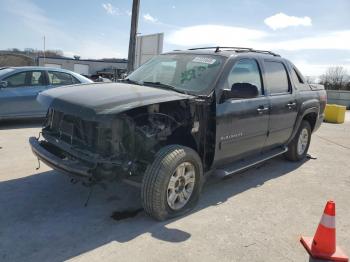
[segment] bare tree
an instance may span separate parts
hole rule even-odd
[[[347,84],[349,80],[349,75],[348,75],[346,70],[341,66],[338,66],[334,67],[330,67],[326,70],[325,74],[321,75],[320,80],[321,78],[321,82],[325,87],[327,89],[337,90],[346,89]]]
[[[316,83],[316,78],[312,76],[305,76],[305,79],[308,84],[311,84]]]

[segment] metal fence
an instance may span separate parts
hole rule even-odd
[[[350,109],[350,91],[338,90],[327,90],[327,103],[330,104],[334,104],[343,105],[347,107],[347,109]]]

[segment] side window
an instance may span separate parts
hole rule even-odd
[[[10,76],[4,79],[7,83],[8,84],[7,87],[22,87],[26,85],[26,76],[27,72],[22,72]]]
[[[262,93],[262,88],[260,71],[258,65],[256,61],[252,59],[243,59],[236,63],[229,74],[227,84],[228,82],[228,89],[231,89],[232,86],[237,83],[248,83],[257,87],[259,91],[259,95],[263,94]]]
[[[45,81],[44,72],[42,71],[32,71],[28,72],[29,81],[29,85],[32,86],[41,86],[45,85]]]
[[[267,86],[268,89],[270,94],[274,94],[285,93],[289,92],[289,85],[287,73],[285,67],[281,62],[270,61],[266,61],[264,62],[266,74]]]
[[[78,79],[73,76],[71,76],[72,78],[73,84],[80,84],[81,83]]]
[[[61,72],[52,71],[48,71],[49,81],[51,85],[68,85],[73,84],[72,76],[69,74]]]

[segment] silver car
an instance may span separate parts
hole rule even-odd
[[[41,67],[9,67],[5,68],[0,68],[0,120],[5,119],[11,119],[31,117],[43,117],[46,113],[46,108],[37,102],[36,98],[39,93],[48,89],[66,85],[71,85],[85,83],[93,83],[89,79],[78,74],[67,70],[55,68]]]

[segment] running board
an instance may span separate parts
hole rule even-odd
[[[246,159],[241,160],[228,165],[221,168],[216,169],[214,173],[214,176],[220,177],[224,177],[244,170],[270,159],[282,154],[288,151],[288,147],[284,147],[282,148],[278,148],[261,154],[252,158]]]

